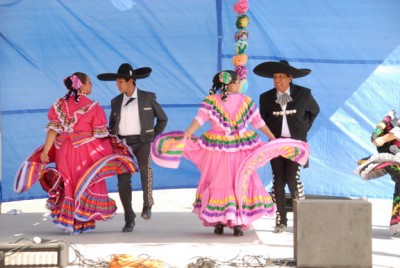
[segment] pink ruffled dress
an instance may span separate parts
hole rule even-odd
[[[115,215],[117,207],[114,200],[109,197],[105,179],[120,173],[133,173],[137,171],[137,166],[125,145],[115,137],[110,137],[108,132],[106,115],[102,107],[97,103],[82,95],[80,101],[75,103],[73,97],[68,100],[60,99],[51,107],[48,113],[49,123],[46,129],[52,129],[58,133],[53,147],[49,154],[51,161],[55,163],[55,167],[47,166],[40,163],[40,156],[43,146],[39,147],[21,166],[14,184],[15,191],[20,192],[26,191],[32,185],[39,180],[42,186],[50,195],[46,205],[51,211],[51,215],[54,224],[69,233],[81,233],[95,228],[95,220],[109,220]]]
[[[219,222],[231,228],[238,225],[247,230],[250,224],[255,220],[263,216],[272,216],[275,211],[275,206],[256,171],[247,178],[246,188],[242,197],[242,204],[243,210],[239,212],[238,199],[236,192],[236,180],[240,165],[252,152],[264,144],[255,131],[246,128],[249,123],[256,129],[265,125],[255,104],[250,97],[240,94],[229,95],[226,102],[221,101],[221,94],[216,94],[205,98],[195,118],[201,126],[209,120],[212,127],[197,140],[191,140],[187,141],[184,152],[184,156],[195,164],[201,173],[197,189],[193,212],[196,213],[205,226],[214,226]]]
[[[196,213],[205,226],[214,226],[219,222],[231,228],[238,225],[247,230],[251,223],[263,216],[272,216],[275,211],[275,206],[270,195],[266,190],[256,171],[275,157],[281,156],[297,162],[303,165],[307,162],[309,154],[309,148],[307,143],[291,139],[278,139],[264,143],[256,132],[247,128],[249,124],[257,129],[265,125],[255,104],[251,98],[241,94],[229,95],[226,102],[222,102],[220,93],[206,97],[203,101],[195,119],[201,125],[209,121],[212,127],[200,137],[193,136],[188,141],[184,136],[182,131],[175,131],[161,134],[157,136],[152,145],[151,154],[153,161],[160,166],[168,168],[178,168],[182,157],[185,157],[194,163],[199,170],[201,174],[196,193],[193,212]]]

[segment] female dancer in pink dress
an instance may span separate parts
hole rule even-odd
[[[215,75],[210,93],[203,101],[197,115],[185,132],[172,132],[159,135],[153,143],[152,156],[155,163],[167,167],[177,167],[180,154],[194,163],[201,173],[197,189],[193,212],[196,213],[205,226],[213,226],[215,234],[223,235],[224,227],[232,228],[235,236],[243,236],[243,230],[248,229],[253,221],[263,216],[272,216],[275,211],[275,206],[258,175],[255,169],[265,164],[273,156],[284,154],[282,147],[276,147],[265,150],[264,146],[275,141],[264,143],[256,132],[247,128],[248,123],[261,131],[271,140],[275,138],[262,119],[254,101],[249,97],[239,93],[240,87],[240,81],[234,71],[226,70]],[[191,135],[206,122],[210,120],[211,128],[198,138]],[[306,153],[301,156],[307,158]],[[300,150],[304,152],[308,150]]]
[[[23,192],[30,188],[38,179],[43,188],[50,195],[46,205],[51,211],[51,215],[54,224],[69,233],[81,233],[95,228],[95,220],[110,220],[115,214],[117,208],[114,200],[109,197],[106,183],[104,179],[120,173],[134,173],[137,169],[135,162],[129,153],[127,147],[114,137],[110,137],[108,132],[106,115],[102,107],[96,102],[86,97],[92,90],[92,85],[90,79],[86,74],[78,72],[63,80],[68,92],[64,97],[57,100],[50,109],[48,113],[49,122],[46,128],[47,132],[45,144],[37,149],[22,165],[17,175],[14,186],[15,192]],[[46,167],[50,162],[55,162],[55,167]]]

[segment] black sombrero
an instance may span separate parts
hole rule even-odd
[[[263,77],[272,78],[274,73],[285,73],[293,77],[293,78],[297,78],[306,76],[312,71],[309,69],[298,69],[294,67],[289,65],[289,64],[286,60],[282,60],[278,62],[273,61],[261,63],[254,68],[253,71],[256,75]]]
[[[124,64],[121,64],[117,72],[118,73],[104,73],[97,75],[97,79],[104,81],[113,81],[117,79],[117,78],[132,79],[140,79],[147,78],[150,74],[152,70],[152,69],[148,67],[144,67],[136,69],[134,69],[131,65],[127,63],[122,63]]]

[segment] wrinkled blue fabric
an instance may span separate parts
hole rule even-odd
[[[35,148],[44,142],[48,108],[67,92],[62,84],[64,78],[76,71],[86,72],[93,81],[93,94],[89,97],[100,102],[109,114],[110,100],[119,93],[115,83],[96,80],[97,73],[116,72],[121,63],[128,62],[136,68],[148,66],[154,70],[149,78],[138,81],[138,87],[155,92],[170,119],[166,131],[185,130],[195,115],[201,101],[207,95],[214,74],[221,69],[233,69],[232,58],[235,53],[236,14],[233,10],[234,0],[203,0],[199,1],[177,0],[152,0],[52,1],[42,0],[32,1],[4,0],[0,3],[0,29],[1,155],[0,202],[46,197],[45,193],[38,184],[26,193],[17,194],[12,191],[15,174],[20,165]],[[306,1],[254,1],[250,1],[247,51],[248,85],[247,93],[257,102],[261,93],[273,87],[272,79],[255,76],[251,70],[262,61],[286,59],[294,67],[312,69],[311,75],[293,81],[298,84],[310,88],[322,111],[309,134],[311,153],[309,168],[301,171],[306,194],[392,199],[393,182],[387,177],[365,182],[353,172],[357,160],[376,151],[370,140],[372,130],[389,108],[400,112],[400,0],[347,1],[343,0]],[[153,165],[155,189],[182,188],[196,188],[199,176],[198,170],[190,162],[183,162],[178,170],[164,169]],[[269,165],[259,170],[266,187],[271,188],[271,171]],[[117,191],[117,178],[108,180],[109,191]],[[141,190],[139,175],[133,175],[133,188]]]

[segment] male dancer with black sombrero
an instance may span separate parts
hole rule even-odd
[[[158,134],[162,133],[166,126],[168,120],[167,116],[158,102],[157,102],[155,93],[141,90],[136,86],[136,80],[147,78],[152,71],[150,67],[145,67],[134,69],[129,63],[125,63],[119,66],[117,73],[104,73],[97,76],[98,79],[104,81],[115,81],[121,94],[111,100],[111,110],[109,120],[110,133],[116,135],[120,138],[125,139],[137,159],[143,192],[143,208],[141,217],[147,220],[151,219],[152,214],[151,210],[154,203],[153,198],[153,183],[150,154],[151,143]],[[125,215],[125,224],[122,230],[124,232],[132,232],[135,225],[135,214],[132,207],[132,191],[131,180],[132,174],[128,173],[118,175],[118,189]]]
[[[310,89],[298,85],[292,84],[292,79],[306,76],[312,71],[308,69],[297,69],[284,60],[277,62],[272,61],[262,63],[256,66],[253,71],[256,75],[273,79],[274,88],[261,94],[259,100],[260,113],[265,122],[276,138],[291,138],[307,142],[307,134],[311,127],[320,110],[318,104],[312,95]],[[288,185],[292,199],[304,199],[303,185],[300,179],[300,170],[301,166],[298,163],[282,157],[278,157],[271,160],[271,166],[273,174],[273,180],[272,197],[277,206],[275,232],[280,233],[285,232],[287,225],[287,214],[285,192],[285,186]]]

